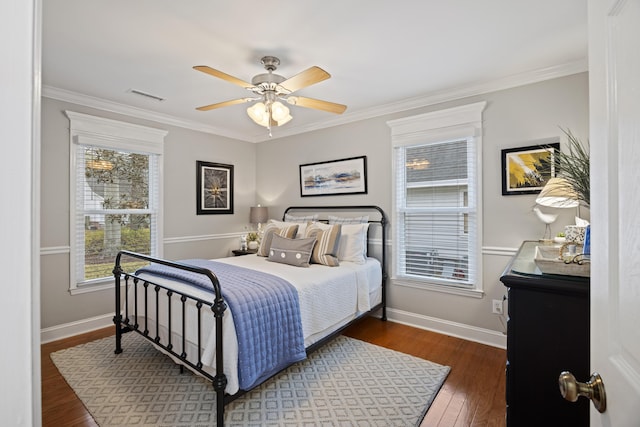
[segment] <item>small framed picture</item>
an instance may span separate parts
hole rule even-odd
[[[548,143],[508,149],[503,149],[501,161],[502,171],[502,195],[535,194],[539,193],[550,178],[555,177],[555,165],[556,159],[555,152],[559,150],[560,146],[558,140],[553,140]]]
[[[233,214],[233,165],[214,163],[201,161],[197,161],[197,214]]]
[[[350,158],[300,165],[300,191],[301,197],[312,196],[338,195],[353,194],[367,194],[367,181],[366,156]]]

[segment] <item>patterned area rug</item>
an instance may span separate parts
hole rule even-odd
[[[225,412],[225,426],[414,426],[419,424],[451,368],[341,335],[305,360],[292,366],[227,406]],[[215,394],[210,382],[186,370],[181,375],[177,366],[138,334],[128,333],[123,336],[123,354],[114,355],[115,338],[111,337],[52,353],[52,360],[99,425],[103,427],[128,426],[211,426],[215,424]]]

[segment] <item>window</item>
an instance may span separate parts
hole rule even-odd
[[[439,289],[449,292],[477,294],[481,289],[480,225],[481,199],[481,114],[486,103],[479,103],[387,122],[392,129],[394,191],[393,198],[393,273],[394,283]]]
[[[101,289],[112,284],[112,273],[115,257],[120,250],[124,249],[160,257],[161,210],[160,198],[161,172],[164,131],[67,111],[71,126],[70,139],[71,167],[71,282],[70,289],[72,293]]]

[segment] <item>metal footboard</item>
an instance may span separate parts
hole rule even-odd
[[[113,320],[116,330],[116,354],[122,353],[122,334],[133,330],[178,359],[184,364],[211,380],[216,394],[217,426],[224,426],[225,389],[228,382],[223,370],[223,316],[227,306],[222,296],[219,282],[214,273],[207,269],[169,261],[127,251],[120,251],[117,255],[113,272],[115,279],[115,314]],[[210,279],[214,292],[213,302],[179,292],[147,279],[142,279],[124,271],[121,265],[122,257],[128,257],[172,267],[204,275]],[[212,310],[215,320],[216,342],[216,363],[214,376],[203,370],[202,355],[202,308]],[[187,306],[188,301],[193,301],[197,310],[197,363],[188,360],[189,355],[186,350]],[[178,298],[181,303],[181,335],[182,341],[180,346],[172,342],[172,304],[173,298]],[[165,343],[160,336],[160,314],[164,309],[167,316],[168,335]],[[148,316],[150,303],[154,306],[156,315],[155,331],[149,331]],[[129,290],[133,286],[133,313],[129,313]],[[161,307],[160,300],[161,292],[166,296],[167,303],[165,308]],[[122,290],[124,286],[124,317],[122,313]],[[138,301],[140,286],[143,294],[143,301]],[[143,324],[139,325],[139,318]]]

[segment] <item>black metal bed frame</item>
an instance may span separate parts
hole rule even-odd
[[[233,395],[224,394],[227,380],[223,370],[223,316],[227,306],[222,295],[221,286],[214,272],[208,269],[197,267],[182,263],[161,259],[138,253],[123,250],[117,254],[113,271],[115,279],[115,314],[113,320],[116,331],[116,355],[122,352],[122,334],[131,331],[137,332],[179,360],[181,364],[189,367],[210,380],[216,393],[216,425],[220,427],[224,426],[224,406],[250,390],[241,390]],[[198,273],[208,277],[212,284],[214,291],[213,301],[208,301],[138,277],[133,273],[128,273],[123,270],[121,264],[122,257],[133,258]],[[337,330],[308,347],[306,351],[308,355],[336,337],[346,328],[361,318],[378,310],[382,309],[381,320],[386,321],[386,285],[387,281],[386,264],[386,232],[387,220],[384,212],[380,207],[371,205],[359,206],[293,206],[286,209],[283,215],[292,212],[325,212],[326,214],[347,211],[354,213],[378,212],[380,218],[376,220],[369,220],[369,224],[380,224],[382,245],[380,260],[382,271],[381,302],[369,311],[362,314]],[[212,311],[215,320],[216,348],[215,376],[204,371],[201,359],[202,349],[202,328],[201,315],[203,307]],[[186,334],[187,324],[186,313],[187,301],[193,301],[197,310],[197,363],[190,362],[186,351]],[[168,329],[168,342],[161,342],[159,321],[155,320],[155,331],[149,331],[147,315],[150,303],[155,306],[156,319],[160,317],[160,296],[163,292],[167,298],[166,309]],[[181,353],[176,352],[176,343],[172,342],[172,298],[178,298],[181,303]],[[129,288],[134,286],[133,299],[133,313],[129,313]],[[143,302],[138,301],[139,285],[143,288]],[[123,305],[121,285],[125,287]],[[124,304],[124,317],[121,312]],[[143,324],[138,323],[141,317]],[[327,222],[326,218],[319,221]]]

